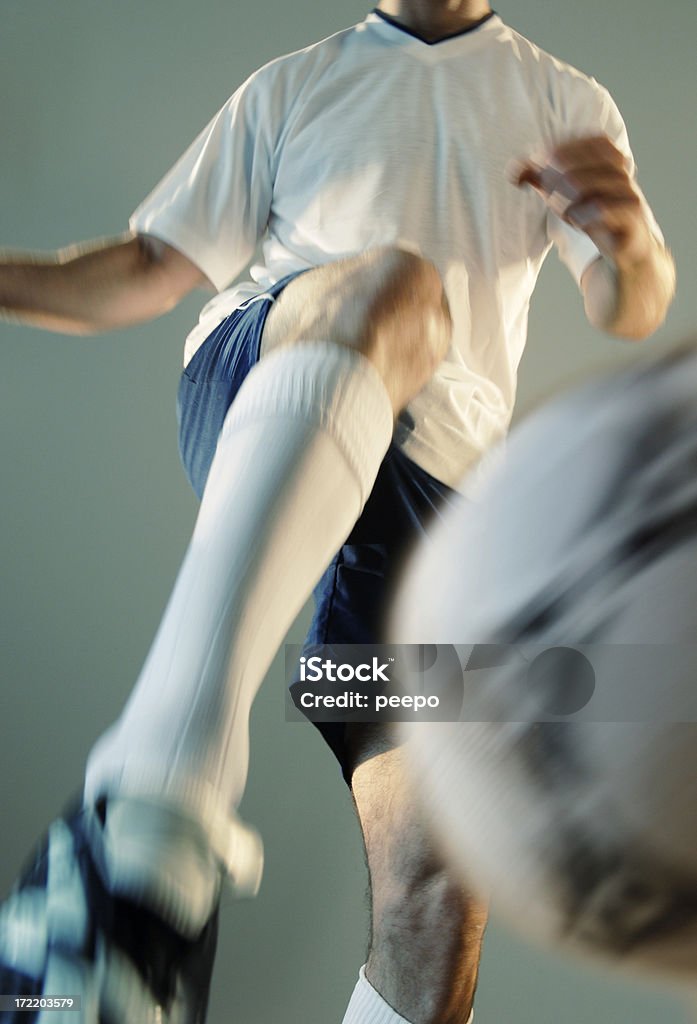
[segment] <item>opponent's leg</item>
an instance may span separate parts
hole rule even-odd
[[[471,1014],[487,908],[450,877],[433,845],[403,765],[403,749],[392,746],[384,727],[357,727],[349,740],[356,765],[352,778],[352,791],[363,834],[370,877],[372,923],[369,955],[345,1017],[343,1024],[397,1024],[404,1019],[412,1024],[466,1024]]]

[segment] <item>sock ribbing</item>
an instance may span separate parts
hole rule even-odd
[[[360,968],[358,981],[355,987],[345,1014],[342,1024],[410,1024],[407,1020],[396,1012],[370,983],[365,975],[365,964]]]
[[[410,1024],[410,1022],[395,1011],[384,999],[368,980],[365,973],[365,964],[359,970],[359,979],[355,987],[344,1017],[342,1024]],[[472,1010],[466,1024],[473,1024],[474,1015]]]
[[[331,435],[341,450],[360,484],[363,503],[367,498],[374,483],[375,468],[384,455],[392,435],[394,417],[387,390],[378,372],[369,360],[355,349],[327,342],[308,342],[275,350],[263,359],[250,373],[232,405],[221,435],[221,440],[247,422],[269,416],[289,416],[311,422]]]

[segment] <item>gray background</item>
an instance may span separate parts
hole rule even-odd
[[[2,449],[2,607],[0,615],[0,814],[2,842],[0,889],[7,888],[34,838],[79,783],[84,759],[93,739],[117,714],[145,655],[190,532],[196,506],[179,467],[174,428],[174,400],[183,340],[201,302],[194,297],[157,323],[92,341],[67,338],[1,325],[0,409]],[[241,80],[261,63],[361,19],[369,8],[356,0],[271,0],[260,6],[227,0],[3,0],[0,10],[1,242],[8,247],[45,249],[124,229],[128,214]],[[284,723],[281,662],[278,658],[254,710],[252,772],[243,810],[266,838],[267,870],[259,898],[227,907],[210,1022],[324,1024],[339,1021],[365,951],[365,874],[350,802],[331,758],[310,726]],[[697,11],[692,0],[675,0],[662,10],[647,0],[508,0],[499,13],[548,50],[593,74],[611,89],[628,123],[642,182],[677,258],[681,287],[669,319],[653,349],[681,336],[697,321],[692,269],[696,262],[692,171],[697,155],[693,110]],[[680,1004],[635,982],[626,984],[530,949],[491,927],[477,1005],[479,1022],[662,1021],[669,1024],[687,1019]],[[521,409],[598,366],[637,357],[639,349],[598,336],[584,322],[579,297],[564,270],[550,259],[536,295],[521,383]]]

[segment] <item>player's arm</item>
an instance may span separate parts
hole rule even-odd
[[[542,163],[526,162],[517,170],[516,183],[532,185],[542,197],[550,210],[569,224],[587,234],[601,254],[584,272],[581,283],[587,317],[593,325],[614,335],[636,339],[646,338],[662,324],[673,297],[675,288],[675,270],[671,255],[653,230],[649,208],[632,174],[630,161],[605,135],[580,138],[559,146],[550,152]]]
[[[652,235],[647,251],[641,259],[624,261],[603,256],[593,262],[584,273],[581,283],[587,319],[595,326],[621,337],[641,339],[653,333],[663,322],[675,292],[675,265],[667,248]]]
[[[89,335],[144,322],[165,313],[196,287],[209,285],[206,277],[187,257],[169,245],[150,237],[130,234],[116,239],[101,240],[69,247],[48,255],[1,253],[0,258],[0,318],[64,333]]]

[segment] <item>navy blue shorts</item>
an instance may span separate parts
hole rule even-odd
[[[454,500],[457,493],[415,464],[396,445],[391,445],[380,467],[373,490],[348,539],[334,557],[314,590],[315,610],[305,645],[384,643],[384,626],[391,595],[405,558],[441,506]],[[201,498],[224,418],[245,377],[259,359],[263,327],[272,304],[269,298],[258,298],[233,311],[206,339],[184,370],[180,381],[177,406],[180,452],[186,473],[197,496]],[[336,755],[348,784],[353,769],[345,743],[345,726],[339,723],[315,723]],[[288,276],[264,293],[276,297],[295,275]]]

